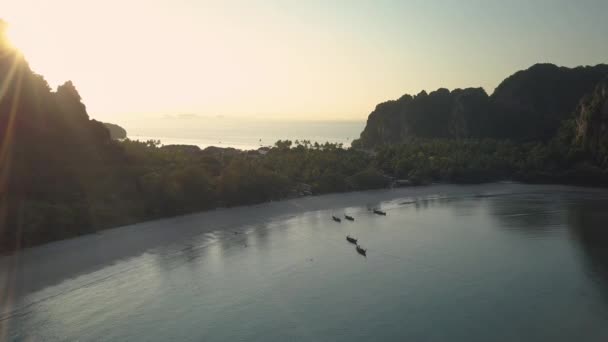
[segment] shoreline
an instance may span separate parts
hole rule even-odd
[[[98,226],[97,231],[46,242],[29,246],[16,250],[4,250],[0,251],[0,266],[2,266],[2,260],[7,257],[22,254],[31,249],[41,248],[48,245],[59,245],[63,243],[88,236],[97,236],[107,234],[114,230],[121,229],[128,229],[137,226],[146,226],[156,222],[173,221],[188,217],[221,212],[229,210],[260,207],[274,203],[286,203],[294,201],[304,201],[333,196],[341,196],[349,194],[357,194],[378,192],[382,193],[386,192],[403,191],[415,189],[422,189],[436,187],[475,187],[502,184],[515,184],[525,186],[547,186],[570,187],[578,187],[588,189],[608,189],[608,186],[575,183],[543,182],[529,182],[509,179],[484,182],[475,182],[471,183],[463,182],[433,182],[429,183],[391,186],[381,188],[364,190],[352,190],[341,192],[336,192],[308,195],[303,195],[287,196],[277,200],[273,200],[252,204],[237,205],[230,207],[217,207],[199,211],[169,216],[150,217],[141,221],[130,221],[114,226]],[[416,192],[425,192],[423,191],[413,191]],[[238,150],[242,152],[247,151]]]
[[[119,262],[153,251],[157,248],[197,238],[207,234],[222,233],[233,230],[241,230],[282,220],[313,211],[326,212],[330,220],[332,210],[354,207],[378,207],[388,211],[420,200],[454,198],[470,198],[532,191],[538,187],[545,191],[549,189],[562,191],[578,187],[563,185],[541,185],[504,182],[472,185],[438,184],[420,187],[409,187],[341,193],[303,197],[248,206],[218,209],[170,218],[166,218],[107,229],[96,233],[53,242],[33,247],[0,257],[0,283],[7,289],[12,289],[13,300],[17,300],[29,294],[60,283],[66,279],[93,272]],[[407,203],[401,201],[408,198]]]

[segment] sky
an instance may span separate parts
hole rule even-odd
[[[1,0],[0,17],[8,22],[11,41],[25,54],[33,70],[43,75],[53,88],[69,79],[75,83],[92,118],[116,122],[153,115],[190,114],[215,116],[266,117],[324,120],[364,120],[377,103],[420,91],[445,87],[450,89],[482,86],[490,94],[502,79],[537,62],[549,62],[565,66],[592,65],[608,62],[608,0],[513,0],[507,1],[447,0],[443,1],[337,0],[220,0]]]

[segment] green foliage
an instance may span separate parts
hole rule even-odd
[[[229,205],[250,204],[282,198],[288,193],[290,184],[287,178],[267,168],[258,161],[254,159],[243,158],[239,156],[230,161],[219,177],[217,184],[218,194],[222,204]]]
[[[576,145],[561,143],[557,138],[547,143],[538,142],[523,144],[491,139],[478,140],[422,139],[413,140],[408,144],[385,146],[378,149],[376,163],[385,173],[408,179],[415,184],[422,184],[434,181],[461,183],[474,183],[504,180],[512,180],[528,182],[554,182],[574,184],[608,184],[607,170],[587,158]]]
[[[382,188],[388,186],[391,180],[385,175],[376,169],[374,168],[369,168],[362,171],[356,173],[352,176],[348,178],[348,182],[352,189],[361,190],[373,189]]]

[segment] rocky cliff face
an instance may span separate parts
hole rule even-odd
[[[608,78],[596,85],[593,92],[584,97],[580,103],[576,111],[575,142],[577,144],[585,150],[602,166],[608,166]]]
[[[463,137],[479,134],[480,123],[485,121],[483,116],[487,109],[489,96],[480,88],[457,89],[451,92],[442,88],[428,94],[423,91],[415,96],[403,95],[400,99],[379,104],[370,115],[366,126],[359,139],[354,142],[354,146],[369,147],[380,144],[398,143],[414,137],[432,137],[436,138]]]
[[[550,64],[536,64],[528,69],[517,72],[501,82],[492,95],[491,100],[495,108],[493,115],[499,116],[498,120],[507,130],[499,130],[498,138],[515,138],[523,140],[549,140],[555,135],[563,120],[571,117],[582,97],[591,92],[598,83],[608,75],[608,65],[589,66],[572,68],[560,67]]]
[[[593,90],[596,84],[608,75],[608,65],[599,65],[592,67],[565,68],[549,64],[537,64],[526,70],[520,71],[505,79],[489,97],[482,88],[457,89],[452,91],[445,89],[439,89],[428,94],[424,91],[415,96],[405,95],[395,101],[389,101],[378,105],[370,115],[366,126],[359,139],[353,142],[354,147],[372,147],[378,145],[404,142],[412,138],[487,138],[510,139],[522,141],[547,140],[555,135],[563,120],[570,117],[582,97]]]

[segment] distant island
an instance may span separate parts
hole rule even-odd
[[[10,46],[0,30],[0,76],[3,81],[3,95],[0,99],[0,165],[0,197],[0,251],[9,251],[130,223],[221,207],[256,203],[299,196],[387,187],[393,185],[419,185],[434,182],[483,182],[507,179],[529,182],[549,182],[597,185],[608,185],[608,65],[570,69],[542,63],[510,76],[489,96],[480,88],[449,91],[445,89],[409,96],[378,105],[370,115],[365,129],[350,149],[331,143],[320,144],[303,141],[277,141],[272,147],[249,151],[177,145],[161,147],[158,141],[141,142],[128,140],[123,129],[91,119],[74,84],[68,81],[53,91],[43,77],[33,72],[24,57]]]

